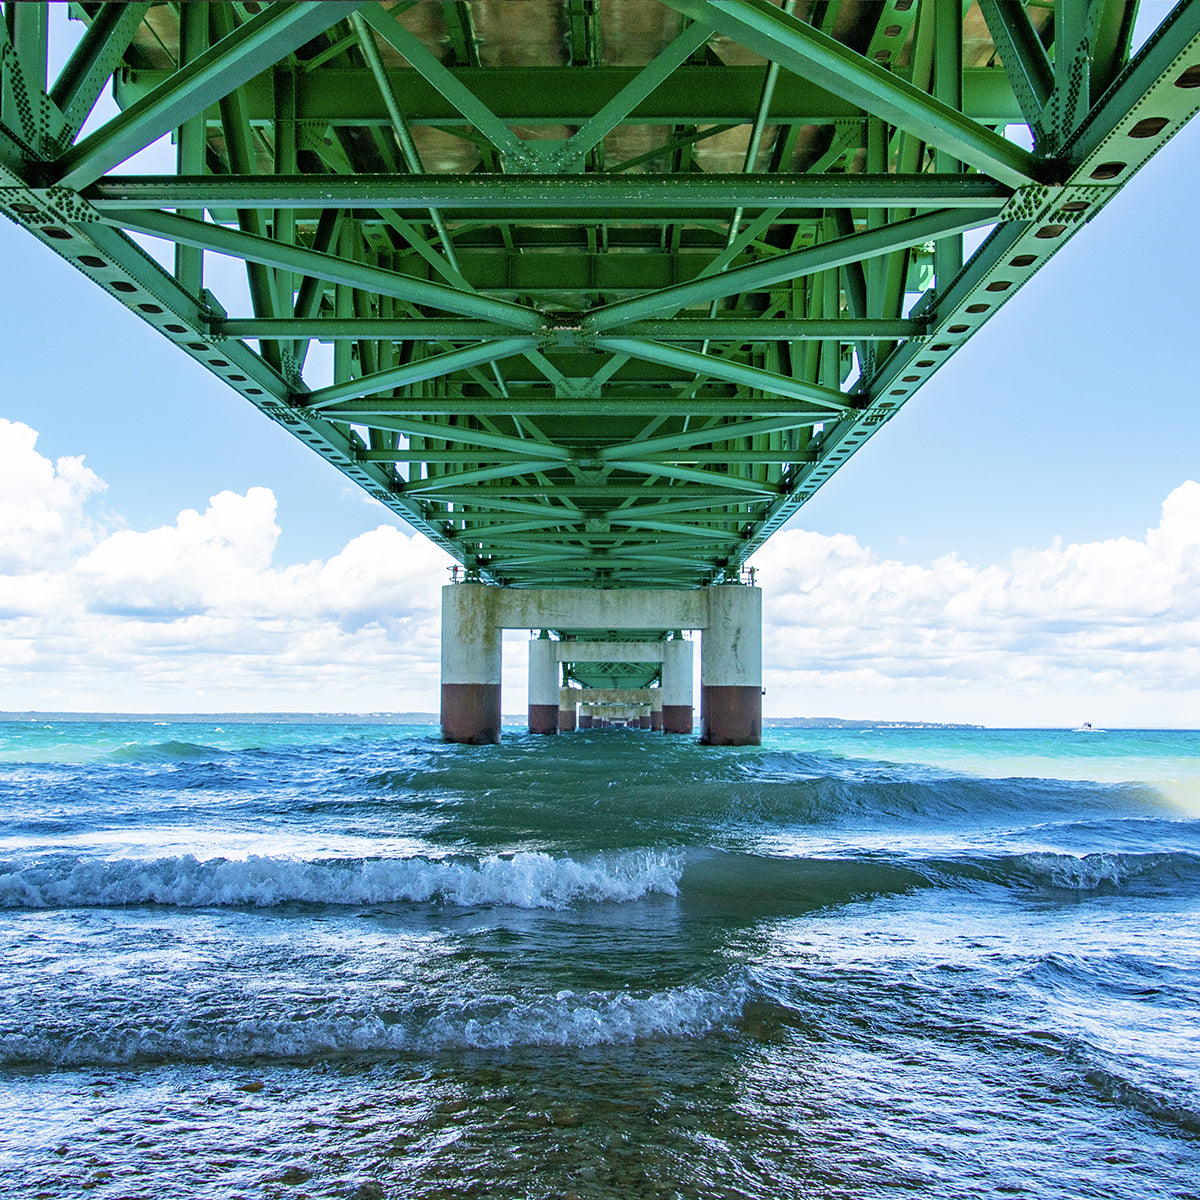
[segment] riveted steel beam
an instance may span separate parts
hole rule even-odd
[[[58,134],[60,141],[71,143],[91,112],[150,7],[148,2],[132,3],[107,3],[101,6],[50,90],[50,97],[61,111],[64,123]]]
[[[229,94],[241,84],[258,75],[356,9],[362,0],[280,0],[266,7],[173,74],[158,87],[63,154],[53,166],[52,177],[58,186],[78,189],[92,182],[121,162]]]
[[[978,210],[942,210],[841,238],[807,249],[781,254],[760,263],[725,271],[721,274],[662,289],[640,297],[600,307],[584,318],[583,328],[600,333],[632,321],[678,311],[683,308],[793,280],[914,245],[929,239],[996,223],[998,211],[989,207]]]
[[[581,126],[637,77],[640,68],[610,64],[588,69],[552,64],[534,66],[454,67],[453,75],[507,126]],[[670,76],[627,116],[630,123],[663,126],[742,124],[752,121],[762,93],[766,67],[733,65],[689,66]],[[391,125],[391,118],[369,69],[342,66],[339,59],[307,74],[298,102],[297,119],[324,128],[359,128]],[[772,95],[768,123],[829,125],[861,118],[860,107],[802,78],[783,72]],[[391,93],[415,130],[431,126],[469,133],[469,122],[450,101],[416,71],[406,67],[388,67],[386,73]],[[963,73],[963,113],[983,126],[1020,122],[1023,114],[1003,70],[968,67]],[[113,81],[118,102],[126,108],[172,77],[173,71],[137,65],[126,66]],[[269,76],[259,76],[242,86],[252,121],[271,121],[273,108]]]
[[[532,167],[535,161],[527,152],[525,145],[489,108],[412,33],[391,14],[375,4],[368,4],[361,7],[360,17],[392,47],[396,50],[484,136],[513,166]]]
[[[1027,122],[1036,129],[1054,89],[1054,69],[1022,3],[1003,3],[999,0],[979,0],[980,6]]]
[[[633,322],[621,327],[623,335],[662,341],[766,342],[777,341],[831,340],[852,341],[874,340],[893,341],[926,335],[929,324],[923,320],[837,318],[829,320],[778,317],[744,318],[719,316],[711,319],[679,318]],[[512,328],[492,322],[434,318],[287,318],[273,321],[251,317],[217,317],[208,326],[213,337],[252,338],[276,338],[290,336],[326,341],[371,338],[421,342],[436,341],[471,341],[509,336]]]
[[[679,367],[685,370],[770,392],[778,396],[790,397],[827,411],[818,420],[828,419],[850,406],[842,393],[797,379],[736,362],[730,359],[634,338],[605,337],[598,342],[598,346],[652,362]]]
[[[626,460],[611,460],[605,464],[610,467],[622,469],[634,474],[642,474],[704,485],[718,493],[725,491],[745,492],[769,496],[778,495],[779,487],[738,476],[643,460],[630,459]]]
[[[590,119],[571,136],[560,154],[560,165],[565,168],[571,160],[580,159],[623,121],[684,62],[710,38],[712,32],[704,26],[692,24],[681,33]]]
[[[470,471],[450,471],[435,477],[406,485],[401,489],[406,496],[418,496],[445,491],[449,487],[459,487],[499,478],[509,478],[536,473],[560,465],[559,459],[532,459],[519,463],[506,463]]]
[[[112,222],[127,230],[163,237],[174,242],[265,265],[279,267],[324,280],[481,319],[500,322],[512,329],[536,330],[543,322],[539,314],[528,308],[389,271],[332,254],[325,254],[233,230],[211,222],[202,222],[159,211],[123,215]]]
[[[314,391],[295,395],[293,402],[303,408],[317,410],[328,408],[345,400],[381,393],[387,390],[441,377],[471,367],[491,363],[518,353],[536,344],[533,338],[508,338],[427,357],[405,365],[363,376]]]
[[[843,5],[782,6],[772,0],[669,0],[639,66],[609,63],[597,7],[571,4],[568,46],[530,41],[521,66],[493,66],[474,31],[494,19],[497,0],[435,5],[304,5],[185,9],[178,42],[169,5],[86,6],[91,21],[58,81],[47,90],[44,6],[28,5],[0,30],[0,208],[270,417],[489,582],[526,586],[700,586],[725,579],[815,492],[1081,227],[1194,111],[1200,98],[1200,0],[1185,0],[1124,72],[1133,0],[1071,0],[1055,9],[1052,73],[1041,41],[1051,35],[1043,13],[983,0],[988,29],[959,3],[883,1],[846,36]],[[200,274],[204,251],[248,263],[255,316],[229,316],[213,293],[224,273]],[[180,140],[175,176],[118,175],[120,158],[170,129]],[[75,147],[63,148],[112,66],[121,115]],[[310,339],[332,343],[333,384],[313,392],[300,377]],[[173,240],[184,264],[173,280],[126,233]],[[1015,122],[1045,127],[1032,155],[991,127]],[[695,53],[715,33],[765,56],[766,64],[730,66],[727,42]],[[964,265],[963,232],[993,227]]]
[[[646,414],[732,417],[773,416],[793,418],[804,417],[816,422],[830,419],[830,412],[800,411],[796,399],[777,396],[691,396],[684,398],[662,395],[652,398],[642,395],[589,397],[576,395],[513,394],[507,396],[473,395],[468,398],[462,396],[416,395],[390,400],[348,400],[321,410],[327,418],[384,429],[389,428],[387,421],[391,416],[409,417],[470,414],[476,416],[560,416],[586,418],[627,416],[644,418]]]
[[[792,209],[853,208],[1000,208],[1013,196],[1012,188],[976,174],[944,178],[930,175],[762,175],[627,176],[618,174],[560,175],[533,174],[515,177],[422,175],[367,176],[109,176],[86,189],[83,194],[99,212],[121,212],[184,206],[322,210],[328,208],[454,209],[458,213],[525,210],[548,214],[560,209],[618,209],[656,212],[693,209],[772,208]]]
[[[694,454],[697,446],[708,445],[804,427],[816,421],[825,421],[828,417],[809,414],[803,417],[724,422],[701,428],[694,428],[674,434],[640,438],[636,441],[600,448],[597,452],[598,459],[638,458],[672,451],[687,450]],[[722,449],[714,461],[721,461],[720,456],[731,452]]]
[[[1039,180],[1039,162],[1033,155],[966,117],[959,110],[937,100],[890,72],[765,0],[724,0],[719,5],[700,0],[664,0],[668,5],[809,80],[920,137],[925,143],[945,150],[996,179],[1015,187]]]

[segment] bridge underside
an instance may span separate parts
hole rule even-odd
[[[39,3],[6,3],[0,29],[0,210],[451,554],[478,580],[518,587],[695,587],[724,581],[1052,257],[1192,114],[1200,93],[1200,4],[1185,0],[1129,64],[1135,0],[938,0],[660,0],[474,0],[470,3],[82,3],[70,5],[75,52],[50,71],[47,27],[66,11]],[[110,83],[120,112],[89,116]]]

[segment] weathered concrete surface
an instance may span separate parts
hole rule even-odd
[[[552,705],[528,705],[528,727],[531,734],[553,735],[559,733],[559,711],[558,704]]]
[[[558,728],[560,733],[575,732],[577,725],[577,704],[582,691],[577,688],[561,687],[559,691],[559,703]]]
[[[443,587],[442,592],[441,683],[501,684],[501,665],[502,626],[496,623],[493,613],[495,596],[501,590],[482,585],[465,583]]]
[[[528,690],[528,724],[530,733],[545,734],[557,734],[559,727],[560,684],[558,664],[554,649],[557,643],[547,638],[536,638],[529,641]]]
[[[441,722],[443,738],[448,741],[470,744],[497,743],[500,737],[501,717],[501,630],[490,617],[493,588],[472,584],[461,584],[442,588],[441,683]]]
[[[722,589],[667,590],[535,589],[492,588],[491,618],[501,628],[615,629],[659,630],[680,629],[706,629],[709,622],[709,594]],[[482,585],[450,584],[450,588]]]
[[[501,719],[501,689],[499,684],[444,683],[441,687],[441,723],[443,738],[447,741],[473,745],[498,743],[500,739]]]
[[[638,689],[588,689],[576,690],[579,704],[592,706],[609,705],[649,705],[654,703],[655,697],[659,689],[646,688]]]
[[[663,644],[665,653],[662,674],[662,728],[664,733],[691,734],[693,729],[693,644],[689,641],[677,638]]]
[[[716,745],[756,745],[761,743],[762,646],[761,629],[761,593],[760,589],[735,586],[708,588],[710,621],[702,635],[701,656],[701,743]]]
[[[755,687],[702,685],[701,724],[701,743],[712,745],[761,745],[762,716],[761,687]]]

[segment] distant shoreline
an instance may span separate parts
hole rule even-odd
[[[0,713],[0,722],[148,723],[205,724],[413,725],[436,726],[440,724],[440,714],[427,712],[316,713],[294,712],[221,712],[207,713],[63,712],[27,710]],[[814,717],[781,717],[763,719],[764,728],[835,729],[894,729],[983,730],[987,726],[959,723]],[[525,714],[506,714],[502,719],[504,726],[519,726],[526,723]]]

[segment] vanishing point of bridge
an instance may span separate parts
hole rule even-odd
[[[451,555],[463,572],[444,592],[442,714],[447,739],[494,741],[500,724],[500,630],[530,628],[530,728],[543,732],[629,716],[668,731],[692,731],[692,631],[701,630],[701,738],[712,743],[757,742],[761,723],[761,607],[744,562],[1179,130],[1200,104],[1200,0],[1182,0],[1131,60],[1137,0],[411,0],[71,3],[5,2],[0,27],[0,210]]]

